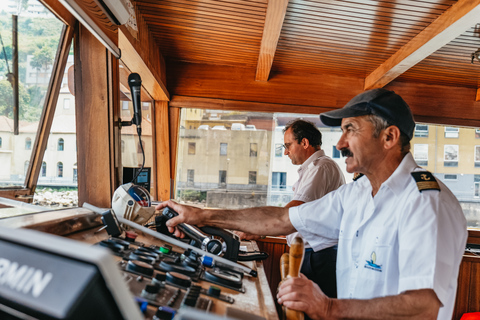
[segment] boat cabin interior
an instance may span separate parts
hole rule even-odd
[[[283,127],[293,118],[303,118],[316,123],[324,136],[324,152],[340,164],[348,182],[352,180],[335,146],[341,133],[340,129],[323,126],[318,117],[320,113],[341,108],[353,97],[367,89],[386,88],[400,94],[411,108],[417,124],[411,150],[417,163],[443,181],[458,198],[466,215],[469,229],[468,245],[460,269],[454,320],[469,312],[480,312],[480,250],[480,72],[480,0],[56,0],[8,0],[0,15],[1,54],[0,109],[0,227],[30,229],[94,244],[109,236],[103,231],[98,233],[102,215],[85,207],[110,208],[117,188],[132,181],[147,188],[152,203],[169,199],[204,207],[231,208],[266,205],[283,205],[289,201],[298,170],[283,153]],[[279,260],[288,247],[283,238],[269,237],[245,245],[269,253],[269,258],[249,266],[260,270],[257,282],[245,283],[245,297],[235,296],[246,307],[244,318],[279,319],[273,297],[280,279]],[[71,203],[47,199],[53,190],[76,191]],[[131,79],[137,73],[141,105],[135,105]],[[163,247],[159,242],[138,231],[145,241]],[[40,8],[36,16],[29,15],[35,5]],[[211,308],[216,313],[223,315],[225,308]]]

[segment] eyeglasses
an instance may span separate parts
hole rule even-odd
[[[288,151],[292,143],[285,143],[287,144],[283,144],[282,147],[286,150]]]

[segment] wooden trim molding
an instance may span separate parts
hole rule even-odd
[[[288,0],[277,0],[275,1],[269,1],[268,3],[264,27],[258,60],[255,80],[260,81],[267,81],[269,77],[277,46],[284,20],[288,4]]]
[[[383,87],[422,60],[448,43],[456,38],[468,29],[478,23],[478,17],[480,14],[480,0],[459,0],[428,26],[382,64],[365,79],[365,90]]]
[[[249,101],[242,101],[222,99],[203,98],[199,97],[180,96],[174,95],[170,103],[170,107],[183,108],[211,109],[222,110],[248,111],[259,112],[292,112],[293,109],[297,113],[313,114],[333,110],[336,108],[329,108],[295,105],[278,104],[270,103],[265,103]]]
[[[155,138],[156,180],[156,199],[160,201],[169,200],[171,191],[170,186],[171,177],[170,160],[170,152],[169,129],[168,103],[165,101],[155,101]]]
[[[476,244],[480,244],[480,230],[476,229],[469,229],[468,232],[468,236],[467,243]]]
[[[75,37],[75,90],[77,145],[79,156],[77,160],[78,176],[78,203],[81,207],[85,201],[99,207],[110,207],[113,191],[116,186],[115,177],[112,177],[114,162],[111,146],[115,145],[115,140],[112,134],[113,119],[112,115],[113,105],[111,90],[119,91],[118,70],[112,72],[112,68],[118,68],[118,61],[115,65],[111,64],[112,60],[104,46],[83,26],[79,25],[78,32]]]
[[[142,81],[142,85],[144,88],[153,99],[157,101],[166,101],[170,100],[169,94],[164,83],[152,73],[151,69],[149,68],[130,41],[122,29],[119,29],[119,47],[122,51],[122,57],[121,59],[123,63],[131,72],[135,72],[141,75]]]
[[[39,0],[43,5],[65,24],[71,26],[69,27],[74,27],[76,22],[76,20],[74,16],[57,0]]]

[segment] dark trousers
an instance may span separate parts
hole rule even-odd
[[[311,249],[306,249],[302,266],[301,271],[306,277],[316,283],[327,296],[333,298],[337,298],[336,277],[336,269],[337,246],[328,248],[315,252]]]

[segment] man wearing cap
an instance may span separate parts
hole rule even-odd
[[[205,210],[178,205],[171,201],[163,202],[158,207],[170,206],[181,215],[168,222],[169,228],[183,222],[200,225],[207,224],[225,228],[239,229],[247,232],[277,235],[297,230],[314,248],[326,240],[338,239],[337,274],[338,299],[327,298],[318,287],[304,277],[287,279],[280,287],[277,298],[279,302],[289,308],[304,311],[311,319],[451,319],[454,307],[458,272],[467,236],[466,221],[458,201],[444,184],[436,180],[432,174],[417,166],[409,150],[415,124],[409,107],[399,95],[384,89],[373,89],[357,95],[344,108],[321,114],[321,119],[326,125],[341,126],[343,133],[336,146],[346,158],[347,171],[363,174],[355,182],[343,186],[320,199],[289,209],[270,207],[223,211]]]
[[[345,178],[339,166],[321,149],[322,141],[322,134],[315,125],[311,122],[300,119],[296,119],[288,122],[284,129],[284,154],[289,156],[293,164],[301,166],[298,170],[299,178],[292,188],[294,193],[293,199],[284,207],[288,208],[318,199],[345,184]],[[328,297],[337,297],[336,282],[336,273],[337,240],[326,242],[314,249],[305,241],[305,252],[301,272],[309,279],[315,282]],[[260,236],[249,235],[242,232],[235,232],[243,239],[259,239]],[[299,235],[297,231],[286,236],[289,247],[295,237]]]

